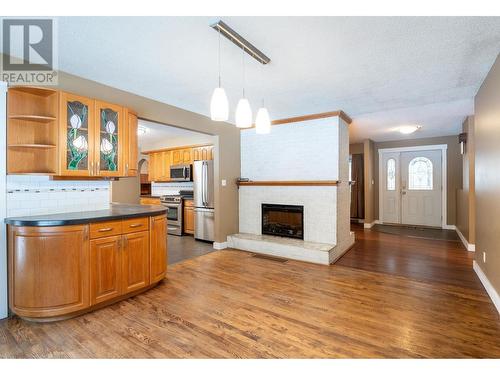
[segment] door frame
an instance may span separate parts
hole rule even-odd
[[[447,144],[435,144],[437,145],[413,146],[407,147],[385,148],[378,149],[379,164],[378,179],[379,222],[383,223],[383,196],[381,187],[383,179],[383,168],[382,157],[384,153],[400,152],[417,151],[441,150],[442,172],[442,214],[441,227],[444,229],[448,229],[447,220],[447,148],[448,148]]]

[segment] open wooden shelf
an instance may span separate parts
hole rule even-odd
[[[7,146],[10,148],[38,148],[47,149],[56,148],[56,145],[46,144],[12,144]]]
[[[53,121],[54,121],[58,118],[50,116],[49,116],[27,115],[9,115],[8,118],[14,120],[32,121],[33,122],[47,123]]]
[[[337,180],[305,180],[303,181],[241,181],[237,182],[237,186],[336,186],[341,182]]]
[[[58,92],[54,89],[46,88],[45,87],[27,86],[17,86],[9,89],[9,91],[13,91],[25,93],[42,97],[48,97],[48,96],[56,94]]]
[[[9,88],[8,93],[7,160],[7,174],[14,174],[51,175],[57,173],[58,162],[57,153],[58,131],[58,104],[59,95],[58,91],[46,88],[27,86]]]

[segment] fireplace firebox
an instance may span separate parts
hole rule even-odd
[[[304,239],[303,220],[303,206],[294,205],[262,204],[262,234],[299,239]]]

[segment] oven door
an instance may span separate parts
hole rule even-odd
[[[177,203],[173,204],[168,203],[164,203],[165,206],[168,207],[167,219],[169,225],[175,225],[179,226],[182,222],[182,205]]]
[[[174,203],[164,203],[162,204],[168,208],[167,217],[167,233],[171,235],[175,235],[180,236],[182,235],[182,204]]]

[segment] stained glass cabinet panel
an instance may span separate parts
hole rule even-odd
[[[124,152],[123,148],[124,132],[123,108],[116,105],[96,100],[95,111],[96,137],[95,142],[94,157],[97,164],[97,172],[98,176],[123,176],[123,158]]]
[[[95,127],[94,122],[94,100],[88,98],[75,95],[69,93],[61,92],[59,109],[60,113],[59,132],[60,156],[59,158],[60,168],[60,175],[73,176],[93,176],[95,172],[93,160],[94,140]]]

